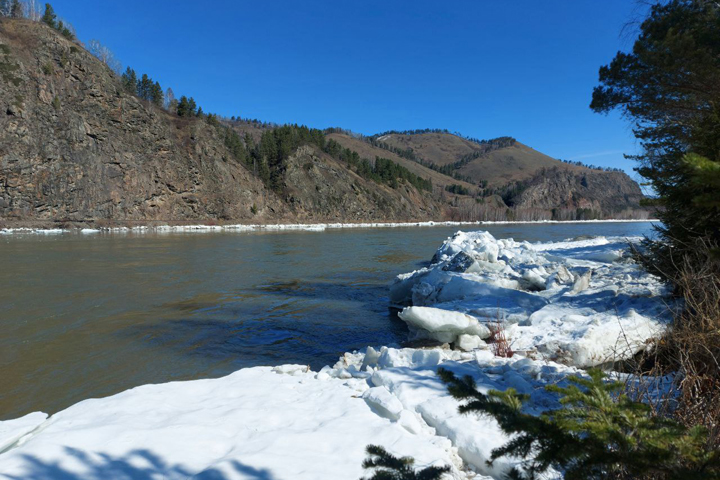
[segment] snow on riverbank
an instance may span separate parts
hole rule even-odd
[[[408,323],[415,337],[433,339],[443,342],[471,342],[467,335],[485,338],[490,334],[479,330],[485,326],[495,331],[502,324],[514,350],[538,358],[546,358],[581,367],[593,366],[626,359],[644,349],[647,341],[661,332],[669,320],[668,308],[663,298],[668,292],[658,279],[642,271],[627,256],[628,242],[640,239],[610,238],[601,237],[572,241],[531,244],[510,239],[500,240],[483,231],[470,233],[458,232],[438,249],[430,266],[398,277],[391,287],[391,302],[404,308],[399,316]],[[451,311],[456,316],[455,323],[448,320]]]
[[[261,367],[242,369],[224,378],[141,386],[107,398],[83,401],[46,419],[43,414],[33,414],[22,419],[0,423],[0,479],[183,479],[187,478],[277,480],[360,479],[366,444],[381,444],[395,454],[415,456],[418,467],[432,464],[452,466],[453,479],[477,479],[499,478],[511,465],[503,460],[490,469],[485,463],[491,452],[507,440],[492,419],[458,414],[456,401],[448,395],[436,372],[439,365],[462,375],[471,374],[481,390],[513,388],[531,395],[534,412],[556,405],[553,397],[541,388],[546,384],[559,382],[576,371],[570,367],[520,358],[498,359],[485,349],[470,353],[439,349],[427,350],[382,348],[378,351],[368,348],[368,354],[347,354],[335,365],[314,373],[303,366]]]
[[[52,416],[36,413],[0,424],[0,479],[98,480],[102,479],[323,480],[359,479],[364,473],[361,466],[367,444],[380,444],[394,454],[414,456],[420,468],[431,464],[452,466],[451,479],[498,480],[513,466],[513,459],[499,459],[491,468],[486,462],[492,451],[508,440],[491,417],[458,414],[458,402],[450,397],[436,373],[439,365],[460,375],[472,375],[481,391],[513,389],[531,396],[525,410],[535,414],[558,406],[556,397],[543,388],[549,384],[565,386],[568,376],[583,373],[576,368],[623,357],[643,348],[645,340],[663,329],[666,307],[660,296],[665,292],[658,280],[642,272],[626,258],[626,239],[606,238],[535,244],[494,239],[488,232],[457,233],[440,247],[431,266],[399,277],[390,289],[393,301],[407,306],[401,314],[416,336],[457,344],[454,351],[447,346],[424,349],[368,348],[361,352],[347,353],[333,366],[314,372],[301,365],[242,369],[224,378],[141,386],[107,398],[86,400]],[[518,353],[511,358],[495,358],[485,340],[492,335],[499,314]]]
[[[418,222],[382,222],[360,223],[326,223],[304,224],[244,224],[222,225],[166,225],[104,228],[84,228],[79,231],[84,234],[103,233],[160,233],[183,232],[242,232],[265,231],[324,231],[328,229],[383,228],[455,226],[507,225],[516,224],[563,224],[586,223],[638,223],[659,222],[659,220],[650,219],[644,220],[594,220],[560,221],[543,220],[539,221],[495,221],[473,222],[455,222],[451,221],[439,222],[432,221]],[[74,231],[55,228],[48,229],[36,228],[1,228],[0,235],[23,234],[60,234]]]

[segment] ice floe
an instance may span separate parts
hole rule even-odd
[[[442,342],[458,342],[460,334],[488,337],[488,330],[474,332],[478,324],[494,329],[503,328],[514,350],[539,358],[546,358],[581,367],[593,366],[626,359],[644,349],[648,341],[664,329],[670,317],[665,297],[668,293],[660,280],[644,272],[628,258],[628,243],[639,239],[597,237],[597,238],[548,243],[517,242],[511,239],[495,239],[489,232],[470,232],[459,232],[447,240],[437,251],[430,266],[399,276],[390,288],[391,302],[404,310],[398,316],[407,322],[415,336],[435,339]],[[464,336],[462,343],[466,348],[469,340]]]

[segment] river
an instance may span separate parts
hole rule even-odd
[[[368,346],[403,342],[406,332],[404,324],[387,308],[387,286],[394,276],[424,266],[444,239],[461,228],[444,226],[331,230],[320,232],[227,233],[4,235],[0,239],[0,421],[38,410],[53,413],[84,399],[109,395],[143,384],[222,376],[243,367],[289,363],[307,364],[316,369],[335,362],[341,353]],[[481,227],[499,238],[534,241],[554,241],[584,235],[629,236],[651,234],[650,223],[583,223],[577,224],[518,224]]]

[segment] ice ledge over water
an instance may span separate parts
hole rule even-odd
[[[514,350],[535,358],[545,358],[580,367],[600,365],[629,358],[645,348],[648,340],[661,333],[670,319],[665,297],[668,293],[659,279],[644,272],[628,258],[628,243],[640,238],[601,237],[560,242],[530,244],[509,239],[496,239],[487,232],[459,232],[443,243],[436,253],[430,266],[398,277],[390,289],[391,303],[404,308],[399,316],[407,322],[415,336],[449,343],[468,344],[467,334],[488,337],[487,330],[504,328]],[[476,334],[477,324],[487,328]]]

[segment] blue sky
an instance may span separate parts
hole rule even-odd
[[[638,14],[634,1],[626,0],[391,1],[365,0],[303,1],[185,0],[53,0],[55,11],[74,25],[82,42],[97,38],[114,52],[120,61],[172,88],[177,95],[192,95],[205,111],[284,123],[293,122],[317,127],[340,126],[366,135],[390,129],[444,128],[482,139],[509,135],[553,157],[631,170],[633,163],[623,158],[623,153],[633,154],[638,149],[629,124],[617,115],[603,116],[592,113],[588,107],[599,67],[609,62],[617,51],[631,48],[633,38],[621,35],[623,25]]]

